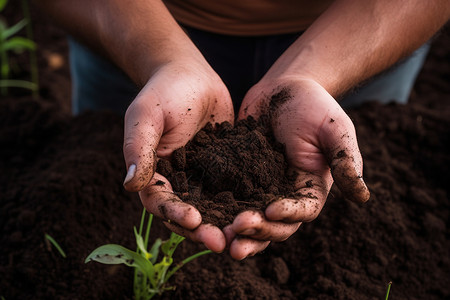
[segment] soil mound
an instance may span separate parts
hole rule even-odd
[[[275,141],[265,125],[265,116],[257,121],[251,117],[240,121],[233,127],[228,121],[214,127],[210,124],[203,129],[185,146],[175,151],[171,162],[161,159],[158,163],[157,171],[168,178],[177,194],[182,200],[195,206],[201,212],[204,223],[211,223],[221,228],[233,222],[235,216],[240,212],[250,209],[263,211],[268,204],[278,197],[289,195],[294,191],[287,175],[287,163],[285,162],[283,146]]]

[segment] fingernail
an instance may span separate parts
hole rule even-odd
[[[127,174],[124,180],[124,182],[123,184],[125,185],[132,180],[135,175],[136,170],[136,166],[137,165],[133,164],[129,166]]]
[[[250,229],[246,229],[239,234],[243,235],[252,235],[256,234],[256,230],[252,228],[248,228]]]

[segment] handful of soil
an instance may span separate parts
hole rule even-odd
[[[287,196],[293,193],[293,187],[287,176],[287,165],[284,155],[284,148],[282,144],[276,142],[263,117],[257,120],[250,118],[238,122],[234,128],[228,121],[217,125],[214,129],[210,123],[206,126],[184,147],[175,150],[170,161],[165,159],[159,159],[157,166],[157,171],[171,182],[174,192],[181,200],[194,206],[200,211],[204,223],[210,223],[221,228],[232,223],[236,215],[245,210],[250,209],[264,211],[268,204],[278,198]]]

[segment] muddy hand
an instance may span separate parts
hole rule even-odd
[[[245,118],[250,115],[257,117],[264,113],[268,113],[275,138],[286,146],[286,155],[294,181],[295,194],[291,197],[278,200],[269,205],[263,215],[248,211],[241,213],[225,231],[232,256],[239,259],[257,253],[266,247],[270,241],[281,241],[286,239],[296,231],[302,222],[313,221],[319,214],[324,205],[334,180],[346,197],[357,202],[366,202],[369,198],[370,194],[362,178],[362,158],[358,147],[354,126],[350,119],[331,95],[316,82],[309,80],[293,80],[277,85],[275,81],[266,86],[259,84],[253,87],[246,96],[240,111],[239,118]]]
[[[126,113],[123,151],[128,172],[124,181],[125,188],[129,191],[138,191],[143,204],[148,211],[167,221],[168,227],[176,232],[194,240],[202,242],[213,251],[222,251],[225,245],[224,236],[218,228],[201,225],[201,217],[199,212],[193,207],[184,203],[174,195],[170,184],[166,178],[155,172],[158,157],[169,157],[175,149],[183,146],[208,122],[233,121],[233,110],[231,100],[227,89],[215,73],[208,67],[201,65],[194,67],[191,61],[189,68],[182,65],[167,65],[159,69],[152,77],[129,107]]]

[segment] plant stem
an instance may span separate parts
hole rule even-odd
[[[180,263],[178,264],[167,273],[165,280],[166,283],[170,277],[177,271],[186,264],[194,259],[195,259],[201,256],[212,253],[212,251],[210,250],[204,250],[189,257],[185,259]]]
[[[142,272],[135,268],[134,277],[134,292],[136,300],[145,299],[149,299],[153,296],[148,296],[147,285],[148,277]],[[153,214],[150,213],[147,222],[146,231],[145,229],[144,246],[147,251],[148,249],[148,244],[151,227],[153,219]],[[141,237],[143,232],[146,214],[146,211],[144,207],[142,214],[138,232]],[[141,252],[138,246],[136,252],[139,253]],[[140,283],[138,279],[140,273]]]
[[[153,214],[149,214],[149,218],[147,222],[147,226],[146,231],[144,242],[145,249],[148,250],[148,245],[149,237],[151,229],[152,222],[153,218]],[[144,211],[145,213],[145,208]]]
[[[34,88],[32,90],[33,96],[35,99],[38,97],[39,77],[37,63],[37,59],[36,50],[29,50],[30,54],[30,66],[31,80],[34,84]],[[23,12],[25,20],[27,20],[26,30],[27,36],[29,40],[34,41],[33,31],[28,0],[22,0],[22,4]]]
[[[141,274],[141,278],[144,282],[144,278],[142,277],[145,275],[136,268],[135,269],[134,274],[133,287],[135,298],[135,300],[137,300],[141,299],[141,291],[139,287],[138,276],[140,272]],[[145,222],[145,219],[146,211],[144,208],[143,211],[141,215],[140,226],[139,224],[139,229],[138,233],[142,236],[143,227]],[[140,254],[140,250],[138,246],[136,252]]]
[[[1,50],[0,57],[0,63],[1,61],[0,67],[0,71],[2,82],[8,82],[9,68],[8,56],[7,52],[2,48],[4,47],[0,47],[0,52]],[[8,85],[4,84],[2,84],[1,86],[0,84],[1,90],[1,94],[6,96],[8,88],[7,90]],[[0,43],[4,42],[0,40]]]
[[[150,213],[148,217],[146,230],[145,234],[144,245],[146,251],[148,251],[148,244],[149,236],[151,228],[153,218],[153,214]],[[143,274],[142,275],[142,280],[141,287],[144,292],[144,295],[147,295],[147,289],[146,291],[147,285],[147,276]],[[144,207],[143,212],[145,216],[146,211]],[[146,297],[144,298],[150,299],[151,297],[152,296],[148,297]]]
[[[142,235],[143,228],[145,220],[146,211],[144,208],[143,211],[141,215],[140,225],[139,228],[139,232],[138,230],[139,235]]]
[[[388,300],[390,290],[392,283],[392,282],[391,280],[388,284],[387,292],[386,295],[385,300]]]

